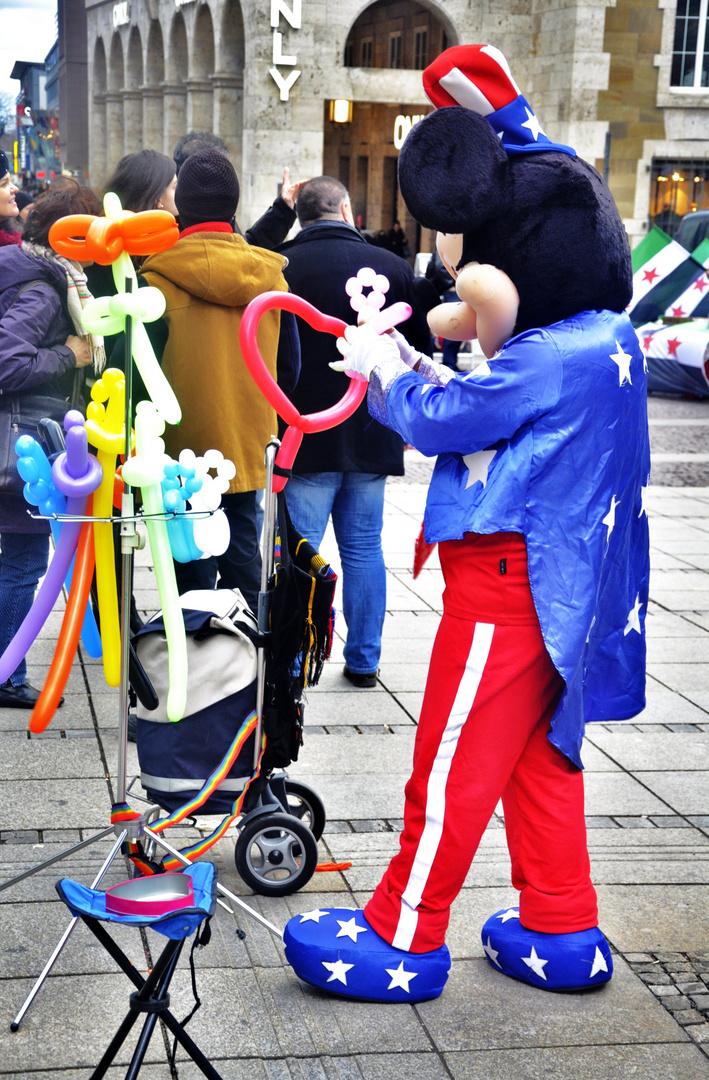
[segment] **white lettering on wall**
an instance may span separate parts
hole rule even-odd
[[[285,18],[292,28],[297,29],[301,28],[302,22],[302,0],[293,0],[292,5],[290,9],[286,0],[271,0],[271,12],[270,23],[272,28],[278,28],[281,14]]]
[[[130,20],[130,7],[129,0],[121,0],[123,1],[113,5],[113,27],[115,28],[127,24]]]
[[[414,125],[424,118],[424,114],[410,116],[398,115],[395,120],[393,140],[395,148],[400,151],[406,138]]]
[[[278,69],[277,65],[294,68],[297,63],[297,57],[295,53],[287,54],[283,52],[283,35],[279,29],[281,16],[294,29],[300,29],[302,24],[302,0],[291,0],[290,5],[288,0],[270,0],[270,25],[274,28],[272,58],[273,66],[269,69],[269,73],[279,89],[281,101],[289,101],[289,91],[301,74],[301,70],[293,70],[284,76]]]

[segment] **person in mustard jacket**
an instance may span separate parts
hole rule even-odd
[[[175,196],[182,232],[173,248],[146,259],[141,272],[149,285],[159,288],[167,300],[164,320],[167,336],[162,354],[162,367],[179,401],[183,416],[181,424],[167,429],[165,436],[166,452],[176,459],[185,447],[199,455],[214,447],[235,463],[236,474],[222,502],[232,530],[228,549],[220,558],[175,565],[180,593],[190,589],[215,587],[217,567],[222,588],[239,588],[250,606],[255,606],[260,585],[261,563],[257,525],[257,493],[265,484],[264,454],[267,443],[277,432],[277,417],[249,374],[239,348],[239,328],[245,307],[253,298],[268,290],[288,291],[282,271],[286,260],[280,255],[250,245],[231,230],[239,199],[239,182],[232,164],[223,154],[211,149],[192,154],[180,170]],[[271,375],[276,379],[281,314],[270,310],[261,320],[259,332],[260,351]],[[284,318],[285,345],[281,349],[280,379],[287,389],[300,364],[296,333]]]

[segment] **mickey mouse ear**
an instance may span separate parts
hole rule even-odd
[[[547,151],[557,151],[576,157],[575,150],[568,146],[552,142],[543,131],[536,116],[514,81],[504,55],[495,47],[488,45],[463,45],[447,49],[422,73],[425,93],[437,108],[459,105],[486,118],[499,138],[508,155]]]

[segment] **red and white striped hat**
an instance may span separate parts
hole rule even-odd
[[[494,128],[508,154],[513,154],[554,150],[575,156],[575,151],[571,147],[551,142],[543,131],[537,118],[515,83],[505,56],[492,45],[463,45],[449,48],[437,57],[423,72],[423,86],[428,97],[437,108],[449,106],[462,106],[486,118]]]

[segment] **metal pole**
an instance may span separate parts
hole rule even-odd
[[[78,916],[74,916],[71,920],[45,965],[42,971],[10,1027],[13,1032],[17,1031],[24,1016],[34,1000],[72,933],[78,921]],[[91,885],[92,889],[97,887],[117,854],[119,853],[121,846],[127,835],[127,831],[123,830],[116,840],[112,848],[98,872]]]
[[[261,589],[259,595],[257,619],[259,633],[263,635],[268,634],[270,628],[269,609],[269,584],[274,566],[274,548],[276,524],[276,496],[273,490],[273,476],[275,459],[280,443],[277,439],[267,445],[265,453],[266,481],[264,500],[264,517],[262,547]],[[262,644],[257,651],[257,713],[258,723],[255,735],[253,769],[257,768],[259,759],[263,726],[263,717],[266,683],[265,679],[266,659],[266,649]]]
[[[127,795],[127,746],[129,703],[130,622],[135,529],[133,488],[125,484],[121,510],[122,519],[120,528],[121,544],[121,666],[118,741],[118,752],[115,799],[117,803],[125,803]],[[125,380],[125,411],[124,416],[125,438],[125,461],[130,461],[131,451],[132,394],[132,317],[125,316],[125,351],[124,358]],[[131,278],[125,278],[125,291],[129,294],[132,290]]]
[[[62,860],[74,853],[102,839],[109,834],[114,832],[113,825],[109,827],[50,858],[30,869],[0,884],[0,892],[12,886],[50,866],[57,862]]]
[[[217,881],[217,891],[226,896],[269,930],[280,939],[284,936],[280,930],[247,904],[239,897],[227,889]],[[160,834],[156,834],[146,827],[143,833],[187,867],[192,865],[188,859],[179,851],[166,842]]]

